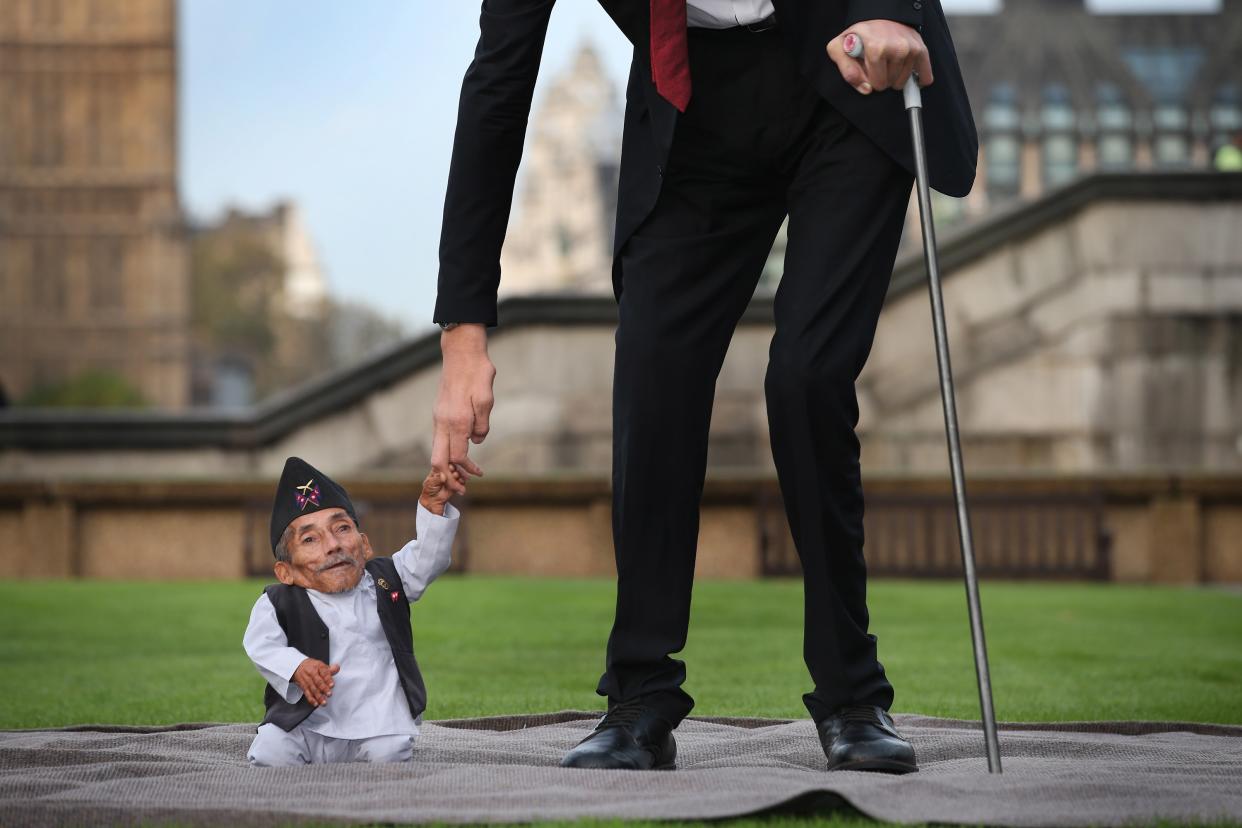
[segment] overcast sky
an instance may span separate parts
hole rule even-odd
[[[181,182],[183,203],[195,219],[213,218],[230,203],[257,210],[283,197],[296,200],[303,210],[335,294],[362,300],[403,321],[411,333],[429,326],[434,302],[439,226],[461,80],[478,36],[478,0],[350,0],[181,0]],[[553,11],[539,83],[565,68],[584,37],[595,45],[620,84],[629,62],[629,46],[594,1],[562,0]],[[1216,10],[1219,0],[1089,0],[1088,7],[1099,12]],[[997,0],[943,0],[946,12],[995,12]]]

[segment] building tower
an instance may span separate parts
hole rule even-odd
[[[4,395],[17,402],[30,391],[99,372],[120,376],[150,404],[170,408],[185,406],[188,393],[188,280],[182,217],[177,192],[177,108],[176,9],[174,0],[3,0],[0,4],[0,381]]]
[[[619,165],[622,117],[614,84],[592,46],[583,43],[569,70],[552,81],[534,118],[531,143],[518,202],[502,254],[502,277],[500,288],[503,294],[551,292],[606,293],[611,290],[611,266]]]

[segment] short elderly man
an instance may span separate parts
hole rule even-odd
[[[374,557],[367,536],[360,532],[356,511],[345,489],[298,457],[288,458],[277,489],[271,523],[271,540],[276,560],[274,568],[280,583],[267,587],[254,606],[242,644],[267,683],[264,699],[267,711],[247,756],[253,766],[281,766],[338,762],[397,762],[410,760],[426,703],[426,691],[413,650],[409,607],[449,565],[459,514],[447,501],[452,495],[442,474],[434,472],[424,481],[416,516],[417,537],[391,557]]]

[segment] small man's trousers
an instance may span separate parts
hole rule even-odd
[[[252,767],[284,767],[311,764],[344,763],[354,762],[393,763],[409,761],[412,757],[416,736],[407,734],[388,735],[352,740],[327,737],[306,729],[300,725],[288,733],[275,724],[269,723],[260,726],[248,752],[247,759]]]

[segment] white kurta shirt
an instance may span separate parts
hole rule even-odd
[[[773,0],[687,0],[687,25],[691,27],[721,29],[757,23],[765,19],[774,13]]]
[[[339,594],[307,590],[311,603],[329,631],[330,663],[341,665],[329,701],[309,714],[302,726],[325,737],[359,739],[385,735],[418,734],[418,722],[412,717],[377,610],[375,584],[369,572],[365,572],[354,589]],[[419,504],[416,519],[417,536],[393,556],[408,601],[416,602],[430,583],[449,567],[451,549],[460,514],[451,504],[446,504],[444,517],[435,515]],[[308,656],[289,645],[270,601],[265,593],[255,603],[243,641],[243,647],[266,681],[290,704],[302,698],[302,689],[290,681],[294,671]]]

